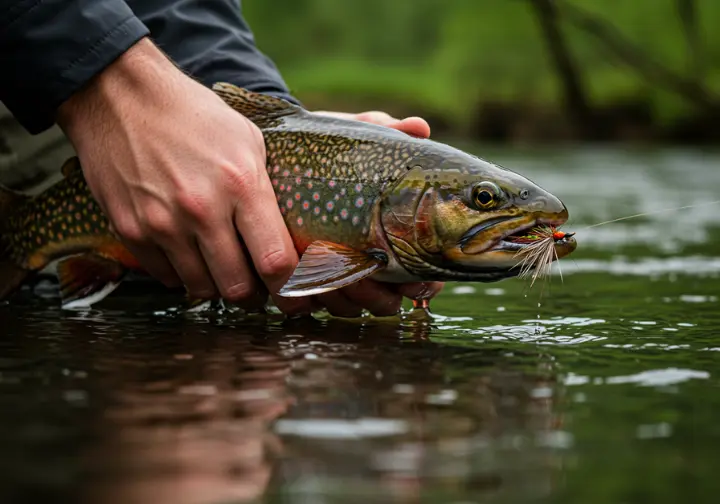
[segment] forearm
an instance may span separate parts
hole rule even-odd
[[[91,123],[105,120],[111,116],[120,119],[128,113],[128,109],[136,110],[161,110],[165,101],[169,102],[174,96],[170,91],[177,80],[185,78],[179,69],[148,39],[143,38],[130,48],[67,100],[58,108],[57,122],[77,147],[80,142],[92,141],[93,128],[88,127]]]
[[[59,106],[150,31],[133,13],[129,6],[122,0],[47,0],[40,2],[17,0],[0,0],[0,67],[2,71],[0,82],[0,98],[22,125],[32,133],[42,132],[53,124]]]

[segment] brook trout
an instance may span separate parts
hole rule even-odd
[[[267,150],[267,167],[280,209],[302,260],[279,294],[288,297],[313,295],[344,287],[369,276],[384,282],[445,281],[496,281],[519,274],[518,253],[529,244],[517,239],[536,226],[561,226],[569,216],[562,201],[523,176],[442,143],[413,137],[391,128],[315,114],[283,100],[253,92],[221,82],[212,88],[227,104],[255,123],[263,132]],[[0,189],[0,300],[9,296],[31,275],[57,259],[63,307],[88,306],[107,296],[129,271],[142,271],[141,265],[110,231],[108,223],[90,192],[76,157],[63,166],[64,179],[34,198]],[[575,250],[576,241],[569,236],[555,240],[556,260]]]

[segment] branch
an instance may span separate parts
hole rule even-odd
[[[621,62],[635,71],[647,80],[678,95],[698,107],[706,110],[711,108],[716,114],[720,109],[718,101],[699,81],[686,78],[676,74],[647,55],[629,41],[615,28],[610,24],[603,21],[574,5],[556,0],[557,6],[567,21],[599,40]]]

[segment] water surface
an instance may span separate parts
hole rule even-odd
[[[494,284],[450,284],[433,305],[433,325],[387,319],[350,322],[330,319],[286,321],[277,316],[247,318],[234,311],[188,315],[173,309],[179,299],[145,284],[127,285],[98,309],[87,313],[60,312],[53,289],[39,286],[0,308],[0,503],[32,501],[114,503],[221,503],[238,502],[347,503],[356,502],[637,503],[715,502],[719,493],[720,329],[720,206],[704,206],[581,231],[586,225],[613,217],[718,199],[720,155],[696,151],[641,151],[594,150],[513,152],[475,147],[473,151],[520,171],[564,199],[581,247],[543,289],[513,279]]]

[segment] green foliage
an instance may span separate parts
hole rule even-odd
[[[306,96],[322,97],[320,105],[357,101],[364,104],[378,99],[402,104],[410,112],[440,112],[450,122],[463,124],[472,119],[480,103],[495,102],[557,108],[562,98],[558,78],[553,68],[534,13],[526,0],[248,0],[243,3],[244,12],[257,37],[259,47],[276,61],[294,92],[302,99]],[[600,107],[626,100],[647,100],[657,121],[669,121],[698,112],[695,107],[623,65],[595,39],[563,23],[563,32],[583,77],[593,107]],[[690,76],[692,56],[678,15],[677,0],[566,0],[611,24],[653,60],[684,76]],[[699,59],[705,62],[702,78],[705,87],[720,93],[720,69],[714,64],[720,56],[720,32],[712,28],[720,25],[720,3],[715,0],[696,0],[702,49]]]

